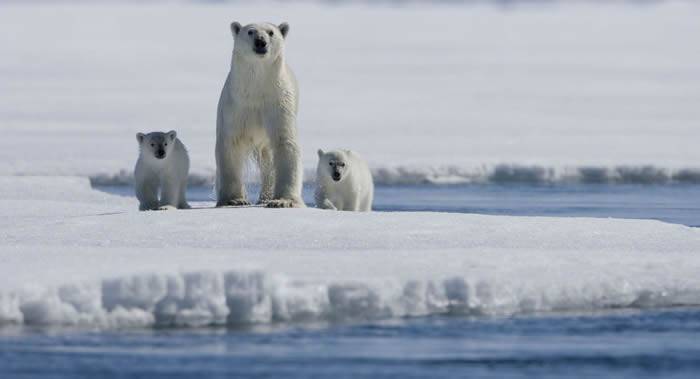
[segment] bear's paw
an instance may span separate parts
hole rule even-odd
[[[274,199],[267,202],[266,207],[269,208],[301,208],[306,207],[302,201],[294,199],[287,199],[281,198],[283,199]]]
[[[231,199],[217,202],[217,207],[234,207],[249,206],[252,204],[246,199],[241,198],[237,199]]]

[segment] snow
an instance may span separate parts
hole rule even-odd
[[[245,23],[257,20],[290,21],[288,58],[302,85],[299,127],[305,168],[312,173],[318,148],[350,148],[364,155],[381,183],[525,181],[546,182],[700,182],[697,124],[700,114],[700,50],[687,37],[700,34],[700,6],[691,2],[664,2],[647,5],[566,3],[504,8],[490,5],[416,6],[399,7],[350,5],[332,6],[311,3],[291,5],[278,2],[187,3],[159,2],[146,4],[109,2],[101,4],[2,4],[0,11],[0,132],[0,175],[85,175],[103,183],[129,182],[137,153],[135,132],[176,129],[191,152],[193,180],[208,184],[214,170],[213,150],[216,102],[228,68],[232,42],[228,26],[234,18]]]
[[[700,230],[653,221],[569,218],[530,218],[431,213],[345,213],[306,209],[211,209],[209,202],[187,211],[137,212],[136,200],[95,191],[90,184],[130,183],[137,154],[135,132],[176,129],[192,156],[192,184],[210,184],[214,169],[215,107],[228,68],[232,41],[228,27],[231,20],[291,22],[287,56],[302,85],[299,130],[306,172],[314,171],[317,148],[352,148],[368,160],[378,184],[493,182],[576,182],[645,183],[700,182],[697,122],[700,114],[700,50],[687,39],[700,33],[700,6],[689,2],[665,2],[646,6],[570,4],[500,8],[488,5],[409,7],[264,3],[21,3],[0,4],[0,260],[0,325],[75,325],[106,328],[314,321],[325,322],[439,314],[504,315],[533,312],[597,310],[613,307],[654,307],[700,304]]]
[[[655,221],[606,219],[517,217],[430,213],[353,213],[303,209],[279,210],[258,208],[214,209],[207,203],[188,211],[138,212],[135,199],[113,196],[92,189],[87,178],[51,177],[0,177],[0,205],[4,216],[0,228],[0,324],[49,325],[72,325],[109,328],[179,325],[188,326],[281,322],[356,320],[437,314],[496,315],[567,310],[597,310],[613,307],[655,307],[675,305],[700,305],[700,230]]]

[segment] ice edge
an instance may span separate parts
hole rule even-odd
[[[193,327],[227,325],[312,322],[333,322],[351,320],[371,320],[444,314],[473,316],[482,315],[509,315],[535,312],[596,310],[614,308],[639,308],[700,305],[700,290],[669,282],[652,285],[611,278],[607,281],[553,287],[540,285],[535,288],[509,285],[507,281],[497,282],[453,276],[435,280],[406,280],[338,281],[318,282],[291,280],[258,270],[236,270],[219,272],[205,271],[174,274],[143,274],[42,288],[27,289],[0,293],[0,325],[53,326],[82,326],[108,328],[141,327]]]
[[[500,164],[471,167],[447,166],[425,167],[412,167],[402,166],[373,168],[372,173],[376,185],[433,185],[480,184],[630,184],[648,185],[671,184],[700,184],[700,168],[689,167],[685,168],[668,168],[650,165],[589,166],[571,167],[552,167],[536,165]],[[90,180],[93,186],[133,185],[133,172],[129,170],[122,170],[111,174],[104,173],[91,175]],[[193,186],[212,186],[214,181],[214,175],[211,171],[190,173],[189,184]],[[307,170],[305,177],[307,183],[314,183],[315,172]],[[255,181],[255,175],[251,175],[251,179]]]

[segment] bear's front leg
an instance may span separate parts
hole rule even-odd
[[[179,190],[177,180],[174,178],[170,178],[166,176],[162,181],[161,184],[160,205],[158,209],[161,210],[177,209],[177,206],[179,202]]]
[[[273,157],[275,169],[275,187],[273,199],[267,203],[267,207],[274,208],[289,208],[293,207],[298,208],[305,207],[301,194],[302,188],[302,180],[303,174],[302,170],[300,150],[296,140],[296,135],[293,122],[286,118],[287,122],[283,122],[276,127],[276,132],[273,136]]]
[[[332,210],[337,210],[336,206],[325,196],[325,189],[320,186],[316,189],[314,198],[316,206],[321,209]]]
[[[186,199],[187,183],[187,178],[186,178],[180,182],[179,189],[179,202],[177,206],[178,209],[191,209],[191,208]]]
[[[261,177],[261,186],[259,198],[257,204],[265,205],[273,199],[274,193],[275,171],[272,153],[269,147],[263,146],[256,149],[257,159],[259,166]]]
[[[160,182],[157,176],[143,177],[137,174],[135,180],[135,190],[136,196],[139,201],[139,211],[156,210],[159,206],[158,191]]]
[[[246,157],[247,150],[245,148],[245,144],[239,143],[234,144],[231,138],[217,135],[216,151],[217,173],[216,183],[217,193],[217,207],[228,206],[242,206],[249,205],[245,191],[245,187],[242,178]]]

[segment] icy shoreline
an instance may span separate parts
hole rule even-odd
[[[700,291],[696,281],[692,287],[673,281],[659,282],[610,277],[604,281],[563,285],[539,279],[531,282],[519,282],[520,289],[505,280],[473,279],[457,276],[424,280],[406,280],[392,279],[318,281],[296,280],[262,271],[231,270],[218,272],[213,271],[133,275],[39,289],[0,293],[0,325],[53,326],[71,326],[109,328],[142,327],[200,327],[204,326],[279,323],[356,321],[435,315],[472,316],[503,316],[534,313],[571,311],[580,312],[624,308],[654,308],[700,305]]]
[[[109,195],[92,189],[86,178],[44,177],[0,177],[0,203],[6,216],[0,222],[0,324],[43,325],[73,325],[99,328],[223,325],[246,323],[359,320],[437,314],[479,315],[505,315],[535,312],[700,305],[700,229],[645,220],[487,216],[420,212],[360,214],[315,210],[221,209],[196,209],[188,211],[137,212],[134,199]]]

